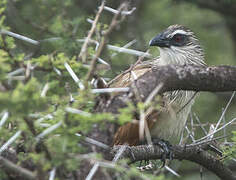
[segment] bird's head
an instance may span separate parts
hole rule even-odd
[[[198,40],[194,34],[191,30],[181,25],[171,25],[166,29],[151,40],[149,44],[151,46],[158,46],[160,51],[160,62],[162,65],[171,64],[179,64],[181,65],[186,64],[190,64],[205,65],[204,60],[204,53]]]

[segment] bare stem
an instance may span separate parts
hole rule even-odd
[[[106,45],[108,37],[115,27],[122,21],[123,21],[125,16],[122,16],[120,21],[118,20],[119,16],[120,18],[121,12],[127,5],[126,3],[122,3],[118,9],[119,13],[115,14],[108,28],[104,33],[104,36],[102,38],[98,48],[95,55],[92,60],[91,63],[89,71],[86,77],[86,81],[88,81],[93,75],[96,68],[96,62],[98,57],[100,56]]]
[[[14,174],[19,175],[23,177],[25,178],[23,179],[34,180],[36,179],[36,175],[30,171],[26,169],[19,166],[18,166],[5,158],[1,156],[0,157],[0,166],[7,170],[8,171],[12,172],[10,173],[16,173]]]
[[[82,62],[85,62],[86,60],[86,54],[89,41],[91,38],[96,28],[96,26],[98,22],[98,20],[104,8],[105,2],[104,0],[103,0],[101,6],[100,6],[98,11],[94,20],[91,28],[89,32],[87,37],[86,38],[84,43],[81,49],[79,56],[79,58],[82,58]]]

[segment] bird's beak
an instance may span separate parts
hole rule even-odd
[[[149,42],[149,46],[153,46],[166,47],[170,47],[170,42],[168,38],[166,38],[162,33],[160,34],[155,37]]]

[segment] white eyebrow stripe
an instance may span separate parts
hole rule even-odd
[[[191,32],[187,32],[183,30],[179,30],[181,29],[175,31],[171,34],[171,38],[172,37],[176,34],[191,35]]]

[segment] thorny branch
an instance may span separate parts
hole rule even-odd
[[[121,93],[112,97],[104,102],[105,109],[103,106],[97,107],[97,112],[107,112],[118,113],[118,109],[126,107],[128,102],[132,102],[135,104],[139,101],[136,96],[135,93],[138,88],[140,94],[142,101],[146,101],[149,96],[158,86],[163,85],[158,90],[158,94],[169,91],[182,89],[183,90],[206,91],[210,91],[214,92],[221,91],[232,91],[236,90],[236,67],[228,66],[200,67],[201,66],[187,65],[182,66],[176,65],[170,65],[166,66],[154,66],[150,72],[148,72],[135,81],[135,88],[131,85],[129,93]],[[216,174],[223,179],[235,179],[230,170],[217,159],[204,150],[205,146],[202,146],[202,142],[206,142],[207,137],[212,134],[208,134],[201,143],[196,143],[197,146],[190,146],[186,148],[179,146],[174,146],[174,159],[186,159],[198,163]],[[130,147],[132,151],[132,156],[129,154],[124,155],[125,157],[129,157],[134,161],[149,159],[157,159],[161,157],[161,150],[157,147],[153,148],[149,146],[143,146],[139,147]],[[223,126],[217,129],[217,133],[222,128]],[[233,123],[234,119],[228,123]],[[135,159],[131,158],[134,154]]]
[[[121,14],[121,11],[125,9],[127,7],[127,3],[122,3],[118,9],[118,12],[120,13],[115,14],[108,28],[103,34],[103,36],[100,43],[99,42],[99,46],[93,59],[92,59],[89,71],[86,77],[87,82],[93,75],[94,71],[96,68],[96,63],[97,59],[101,54],[104,49],[104,48],[106,45],[108,37],[113,30],[118,24],[124,20],[125,16]],[[120,20],[118,19],[121,15],[121,19]]]
[[[137,102],[134,92],[135,89],[139,89],[139,95],[143,100],[147,100],[151,93],[157,88],[157,93],[162,93],[168,91],[179,89],[201,91],[231,91],[236,90],[236,68],[227,66],[213,67],[206,68],[190,66],[173,66],[153,67],[153,71],[147,73],[142,77],[136,81],[135,85],[128,94],[124,93],[109,99],[109,103],[105,103],[106,108],[100,107],[95,110],[99,113],[104,111],[117,113],[118,109],[127,105],[127,101],[132,100],[130,101]],[[190,146],[186,147],[178,146],[174,146],[174,158],[181,160],[184,159],[198,163],[217,174],[221,179],[235,179],[231,172],[218,160],[207,152],[202,150],[207,150],[205,145],[198,144],[198,146]],[[87,76],[87,80],[91,78],[96,68],[96,62],[103,51],[109,35],[117,24],[124,19],[125,15],[132,13],[134,9],[127,14],[123,10],[127,5],[122,4],[117,12],[113,10],[115,14],[108,29],[103,34],[102,40],[99,43],[97,52],[92,60],[89,72]],[[136,147],[130,147],[135,157],[129,155],[130,151],[121,148],[120,151],[114,159],[115,163],[120,157],[129,157],[134,161],[146,159],[159,159],[161,156],[161,150],[155,146],[140,146]],[[31,172],[16,166],[14,166],[5,159],[0,157],[0,164],[5,167],[20,174],[29,179],[34,179],[35,175]],[[86,50],[89,42],[92,36],[99,18],[104,6],[104,0],[100,7],[87,37],[81,50],[80,55],[83,59],[83,54]],[[41,42],[7,31],[1,30],[0,34],[4,34],[26,41],[35,45],[39,45]],[[107,45],[107,47],[113,50],[118,50],[118,52],[124,51],[128,52],[128,50],[134,54],[142,53],[140,52],[123,48]],[[92,138],[85,138],[90,144],[92,142],[97,145]],[[34,135],[36,135],[33,128],[31,130]],[[117,20],[121,15],[121,21]],[[151,55],[145,53],[146,57]],[[28,124],[30,129],[32,125]],[[198,0],[199,3],[204,1]],[[105,9],[109,9],[106,6]],[[104,145],[102,145],[103,149]]]
[[[203,166],[204,167],[216,174],[219,178],[224,179],[231,180],[235,180],[236,178],[233,174],[222,162],[212,155],[205,150],[208,150],[208,144],[202,144],[204,145],[192,146],[182,146],[178,145],[172,146],[172,150],[174,159],[183,160],[188,160],[196,163]],[[160,159],[162,155],[162,149],[158,146],[146,146],[142,145],[144,146],[134,146],[127,148],[126,149],[123,153],[121,157],[122,158],[130,158],[132,163],[137,161],[155,159]],[[120,147],[118,146],[114,147],[112,153],[116,153],[119,149]]]
[[[100,6],[98,11],[94,20],[91,28],[89,32],[87,37],[86,38],[84,43],[81,49],[79,56],[79,58],[82,58],[82,62],[85,62],[86,60],[86,54],[87,48],[89,41],[91,38],[96,28],[96,26],[98,22],[98,20],[104,8],[105,2],[104,0],[103,0],[101,6]]]
[[[232,91],[236,91],[236,67],[230,66],[221,66],[203,67],[191,65],[186,65],[182,66],[178,65],[169,65],[165,66],[153,66],[152,71],[147,72],[136,81],[136,85],[139,90],[140,95],[144,101],[149,95],[159,84],[163,83],[163,87],[159,90],[159,94],[161,94],[168,91],[179,90],[208,91],[215,92]],[[122,108],[127,106],[127,102],[130,101],[137,102],[134,95],[134,89],[130,88],[130,93],[122,93],[113,97],[104,103],[105,108],[101,106],[97,107],[96,111],[101,112],[105,111],[108,112],[118,113],[118,109]],[[109,101],[109,105],[105,103]]]

